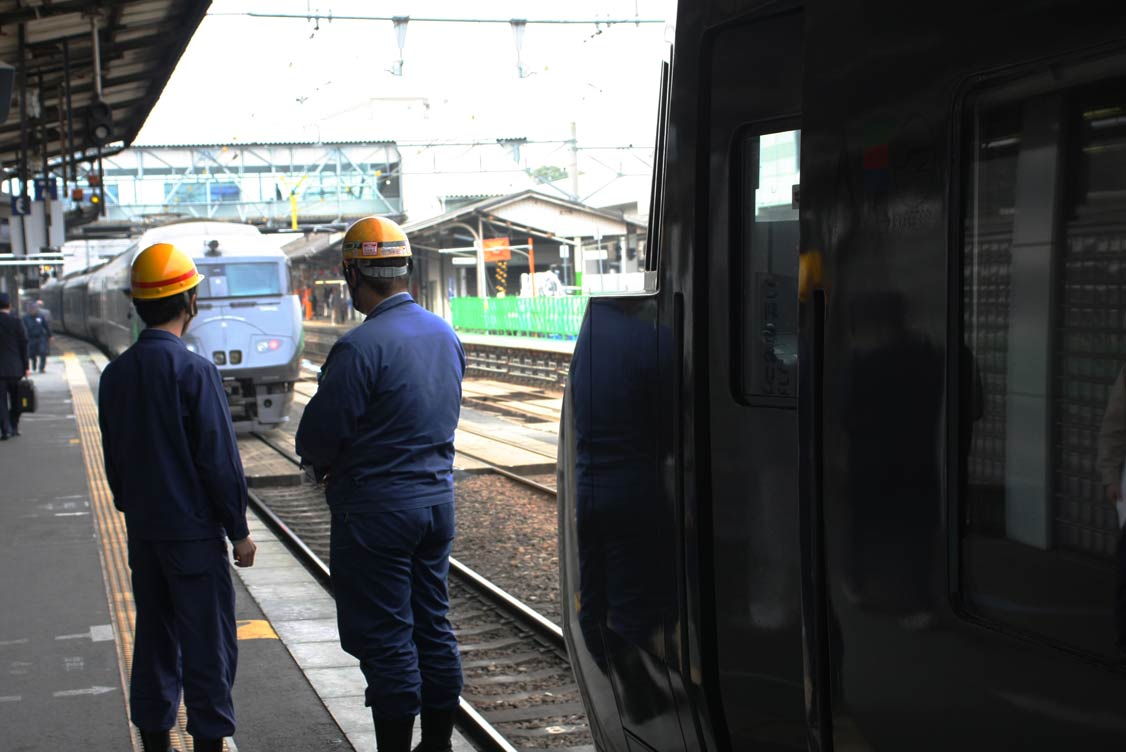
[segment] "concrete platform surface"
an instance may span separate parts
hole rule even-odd
[[[21,437],[0,443],[0,476],[5,484],[0,496],[0,599],[6,616],[0,623],[0,660],[7,671],[0,681],[0,748],[7,752],[54,749],[136,750],[127,708],[128,667],[132,649],[132,600],[128,582],[123,521],[109,503],[103,472],[84,441],[97,429],[93,403],[102,359],[81,342],[58,336],[54,351],[68,350],[81,354],[67,362],[55,356],[48,360],[48,373],[34,376],[39,394],[39,411],[21,418]],[[350,750],[349,742],[239,578],[235,577],[240,659],[234,694],[238,729],[227,749],[248,752],[272,750]],[[173,734],[186,752],[181,730]]]

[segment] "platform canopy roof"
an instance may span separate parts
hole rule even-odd
[[[109,147],[131,144],[158,99],[183,52],[210,5],[210,0],[0,0],[0,60],[16,69],[12,108],[0,129],[0,168],[14,172],[21,156],[21,75],[26,76],[28,113],[27,136],[33,166],[44,152],[53,163],[67,153],[66,53],[69,57],[73,141],[76,153],[86,149],[87,158],[95,152],[86,135],[86,111],[96,97],[95,64],[91,17],[97,19],[102,98],[111,108],[113,129]],[[29,168],[31,175],[40,171],[34,167]],[[204,104],[201,117],[207,116]]]
[[[573,237],[614,236],[645,232],[646,224],[625,217],[617,212],[600,209],[533,189],[529,189],[501,197],[487,198],[434,217],[406,224],[403,229],[411,236],[442,233],[456,226],[468,223],[471,228],[477,220],[495,227],[506,227],[518,232],[530,232],[547,236],[566,238]]]

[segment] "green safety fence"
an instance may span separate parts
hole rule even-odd
[[[578,337],[589,296],[564,296],[560,297],[516,297],[494,298],[459,297],[451,299],[453,325],[456,330],[513,336]]]

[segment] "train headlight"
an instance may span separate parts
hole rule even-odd
[[[276,351],[281,348],[281,340],[274,338],[270,338],[266,339],[260,339],[255,344],[255,348],[258,353],[263,353]]]

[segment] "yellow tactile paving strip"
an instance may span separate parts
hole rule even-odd
[[[101,545],[100,556],[111,616],[116,634],[121,681],[128,715],[128,678],[132,666],[135,613],[128,562],[126,530],[123,515],[115,509],[105,473],[96,403],[78,356],[69,351],[63,356],[84,458],[93,511]],[[184,752],[191,749],[191,739],[185,729],[186,719],[185,708],[181,703],[176,726],[171,730],[172,746]],[[136,728],[129,724],[134,752],[141,750]]]

